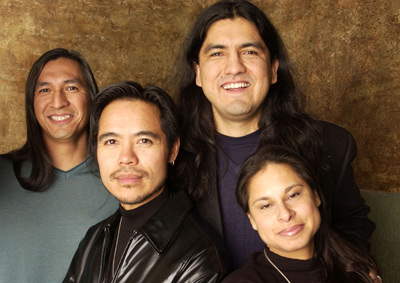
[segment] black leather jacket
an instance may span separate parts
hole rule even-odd
[[[192,203],[184,192],[179,192],[168,200],[166,204],[156,212],[140,230],[134,231],[123,254],[112,282],[144,282],[148,283],[155,282],[220,282],[227,273],[228,269],[217,246],[192,212]],[[74,256],[64,282],[105,282],[107,263],[111,258],[111,249],[113,238],[121,216],[118,210],[114,215],[90,228],[85,237],[81,242]]]

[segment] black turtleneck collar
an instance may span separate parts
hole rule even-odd
[[[125,210],[120,204],[119,209],[121,216],[120,223],[115,233],[113,243],[111,251],[110,259],[108,263],[107,276],[110,280],[113,276],[112,265],[115,260],[114,266],[115,270],[129,241],[132,235],[133,231],[140,229],[167,201],[169,197],[168,194],[168,189],[164,188],[163,192],[158,196],[152,200],[145,204],[135,209],[129,210]],[[115,247],[118,239],[118,244],[117,248]]]
[[[152,217],[157,210],[163,206],[168,199],[168,192],[167,188],[164,188],[163,192],[158,196],[152,200],[145,204],[135,209],[129,210],[125,210],[120,204],[119,210],[122,217],[121,230],[128,230],[131,232],[139,229]]]

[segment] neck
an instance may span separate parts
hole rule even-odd
[[[270,251],[283,257],[300,260],[307,260],[313,258],[314,254],[314,241],[311,241],[307,246],[301,249],[294,251],[286,252],[288,251],[283,251],[272,248],[270,248]]]
[[[215,119],[216,129],[217,132],[226,136],[235,137],[240,137],[245,136],[254,132],[258,130],[259,129],[258,124],[258,118],[254,119],[242,121],[233,121],[229,120]]]
[[[67,171],[75,167],[81,163],[87,158],[87,153],[86,132],[83,136],[76,140],[63,142],[46,139],[44,141],[50,157],[53,166],[63,171]]]
[[[164,190],[165,185],[163,183],[162,186],[158,188],[151,194],[147,196],[146,197],[146,198],[139,203],[120,203],[123,209],[128,210],[134,210],[150,202],[159,196]]]

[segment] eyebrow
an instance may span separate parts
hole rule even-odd
[[[135,133],[131,136],[136,137],[144,136],[151,137],[157,140],[161,140],[160,136],[157,134],[151,131],[141,131],[136,133]],[[113,137],[117,137],[117,138],[121,137],[121,135],[115,132],[107,132],[105,133],[104,133],[99,136],[98,137],[98,141],[102,141],[108,138]]]
[[[285,188],[284,192],[285,194],[289,192],[294,188],[299,186],[302,187],[304,186],[301,184],[294,184],[290,186],[286,188]],[[253,201],[252,205],[254,205],[256,202],[261,201],[262,201],[270,199],[268,196],[262,196],[264,197],[257,198],[257,199]]]
[[[240,48],[254,47],[260,50],[264,50],[265,49],[263,44],[260,42],[257,41],[253,42],[247,42],[240,45]],[[203,53],[205,54],[209,52],[214,49],[225,49],[228,47],[222,44],[208,44],[205,48]]]

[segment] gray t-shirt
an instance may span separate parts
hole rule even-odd
[[[20,283],[29,282],[61,282],[65,275],[80,241],[84,237],[87,230],[93,225],[114,213],[118,207],[118,202],[103,186],[100,179],[89,171],[87,160],[67,172],[55,169],[53,182],[50,188],[44,192],[33,192],[23,189],[18,182],[13,172],[12,163],[4,158],[0,158],[0,282],[16,282]],[[26,169],[30,165],[24,164]]]

